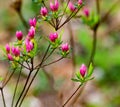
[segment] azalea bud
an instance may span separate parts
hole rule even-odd
[[[31,26],[28,33],[28,37],[31,39],[33,39],[35,35],[35,28],[32,26]]]
[[[23,33],[20,31],[16,31],[16,36],[18,40],[22,40],[23,36]]]
[[[69,51],[69,47],[68,43],[64,43],[66,44],[62,44],[61,48],[63,52],[65,52]]]
[[[32,49],[33,51],[34,45],[28,38],[25,40],[26,50],[28,52],[30,52]]]
[[[82,0],[78,0],[78,5],[82,5],[83,1],[82,3]]]
[[[11,61],[13,61],[13,58],[11,54],[7,54],[8,59]]]
[[[68,6],[70,10],[70,11],[74,12],[76,8],[75,7],[72,2],[69,2]]]
[[[87,69],[86,65],[82,64],[80,68],[80,73],[82,77],[84,77],[87,71]]]
[[[59,5],[59,4],[58,0],[55,0],[55,1],[54,5],[51,1],[50,4],[50,8],[53,12],[58,11]]]
[[[56,33],[52,33],[49,35],[49,39],[53,42],[56,42],[54,41],[58,38],[58,34]]]
[[[12,52],[16,57],[19,56],[20,56],[20,51],[18,47],[12,47]]]
[[[48,11],[46,7],[42,7],[40,11],[40,13],[42,16],[46,16],[48,13]]]
[[[84,12],[85,16],[89,17],[90,12],[89,11],[86,7],[84,10]]]
[[[6,48],[5,46],[6,50],[7,51],[5,52],[10,53],[10,48],[9,44],[6,44]]]
[[[36,19],[37,18],[32,18],[34,19],[29,19],[29,25],[35,27],[37,22]]]

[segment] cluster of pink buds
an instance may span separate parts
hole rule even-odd
[[[55,31],[55,33],[50,33],[49,38],[51,42],[55,42],[58,37],[58,35]]]
[[[14,45],[12,48],[7,44],[6,43],[6,47],[5,47],[8,59],[11,61],[13,61],[14,57],[13,59],[14,55],[15,57],[19,57],[20,55],[20,49],[18,47],[14,47]]]
[[[70,1],[68,5],[69,10],[72,12],[73,12],[77,9],[74,4]],[[77,5],[80,6],[83,4],[82,0],[78,0],[78,1]]]
[[[82,64],[80,68],[80,73],[82,77],[84,77],[87,71],[87,69],[86,65]]]
[[[20,56],[20,51],[18,47],[14,47],[14,45],[11,50],[12,50],[12,54],[17,57]]]
[[[54,5],[51,1],[50,3],[50,7],[51,11],[55,12],[58,11],[59,5],[59,4],[58,0],[55,0],[55,1]]]
[[[5,47],[8,59],[8,60],[13,61],[13,57],[10,52],[11,50],[9,43],[8,45],[7,43]]]
[[[55,0],[54,3],[50,2],[50,10],[53,12],[57,12],[59,7],[59,3],[58,0]],[[45,17],[48,15],[48,9],[45,7],[41,7],[40,12],[41,15]]]
[[[32,41],[34,38],[35,34],[35,30],[36,24],[37,22],[35,18],[31,19],[29,21],[30,28],[28,32],[28,34],[25,40],[26,51],[29,53],[29,52],[33,50],[34,46],[34,43]]]
[[[18,59],[21,53],[22,56],[21,49],[22,51],[24,47],[22,46],[23,42],[26,48],[26,52],[28,52],[28,53],[32,51],[34,47],[34,42],[35,30],[36,24],[37,22],[35,18],[29,20],[30,29],[29,29],[27,37],[26,36],[25,41],[22,41],[23,37],[23,35],[22,31],[16,31],[16,37],[18,41],[16,45],[17,46],[13,45],[11,48],[9,44],[6,44],[5,48],[8,60],[13,61],[14,60],[18,60]]]

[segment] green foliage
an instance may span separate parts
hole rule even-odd
[[[99,15],[98,15],[93,12],[89,15],[91,16],[85,17],[87,16],[82,16],[82,18],[83,22],[89,26],[91,28],[92,28],[98,23],[100,19]]]

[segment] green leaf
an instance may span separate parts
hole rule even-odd
[[[76,82],[80,82],[80,80],[73,78],[71,80]]]
[[[87,75],[86,77],[90,77],[93,73],[93,64],[91,62],[90,64]]]
[[[76,77],[79,79],[81,79],[80,72],[78,72],[80,71],[76,72]]]
[[[4,80],[2,79],[4,78],[0,76],[0,81]]]
[[[94,78],[93,76],[92,78],[86,77],[85,81],[83,82],[86,82],[90,80],[93,80]]]
[[[41,0],[32,0],[32,2],[37,3],[39,3],[43,1]]]

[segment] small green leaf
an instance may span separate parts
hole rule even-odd
[[[2,79],[4,78],[0,76],[0,81],[4,80]]]
[[[71,80],[76,82],[80,82],[80,80],[73,78]]]
[[[90,78],[88,76],[85,80],[86,83],[88,81],[94,79],[94,77]]]
[[[80,71],[76,72],[76,76],[79,80],[81,76],[80,77],[80,72],[78,72]]]
[[[93,64],[91,62],[88,70],[87,77],[90,77],[92,75],[93,71]]]

